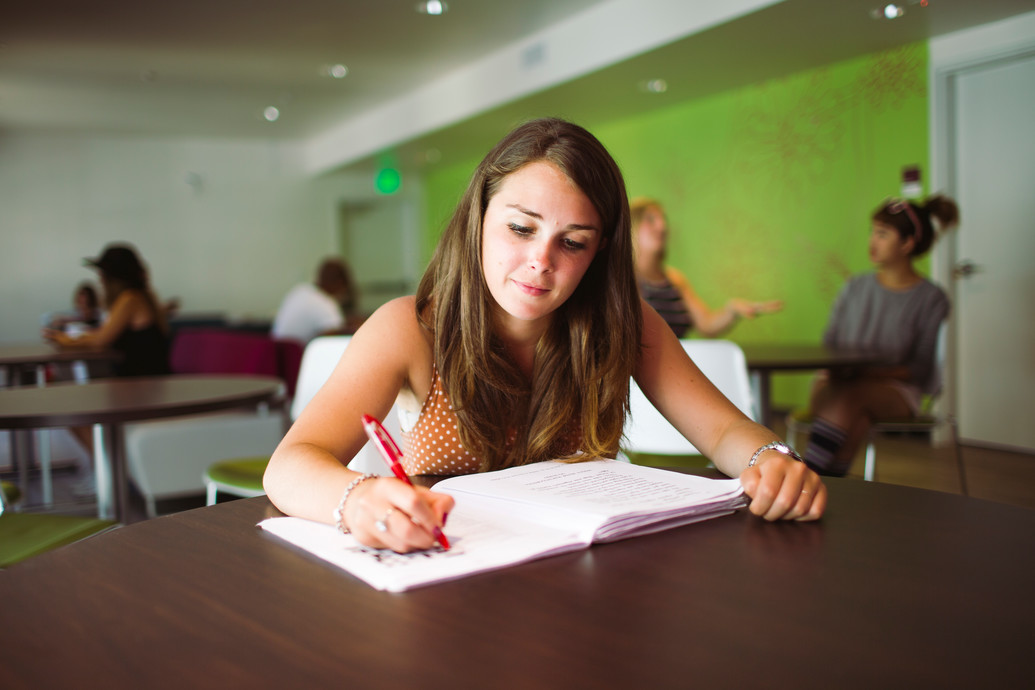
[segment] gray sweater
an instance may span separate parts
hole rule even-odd
[[[902,291],[890,290],[880,285],[875,274],[864,274],[850,279],[842,289],[835,302],[824,336],[824,344],[834,347],[874,349],[887,357],[889,364],[907,366],[910,373],[909,382],[925,393],[936,393],[940,385],[939,369],[936,360],[936,351],[941,323],[947,318],[950,308],[948,297],[942,289],[925,279],[910,289]]]

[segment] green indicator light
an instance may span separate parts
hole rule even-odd
[[[398,170],[390,168],[385,168],[378,172],[375,179],[375,186],[377,191],[382,194],[392,194],[398,191],[401,185],[401,176]]]

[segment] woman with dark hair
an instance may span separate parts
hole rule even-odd
[[[888,364],[858,369],[835,376],[825,371],[816,378],[811,397],[811,410],[814,420],[805,455],[807,463],[820,474],[844,476],[874,419],[908,418],[917,415],[923,394],[936,392],[940,383],[936,355],[939,331],[951,308],[946,292],[919,274],[913,262],[931,249],[936,237],[935,218],[943,231],[959,222],[956,202],[944,196],[933,196],[921,203],[890,199],[873,212],[869,249],[870,260],[877,266],[876,272],[859,275],[848,281],[835,301],[824,337],[825,344],[834,348],[857,348],[878,351]]]
[[[163,375],[169,373],[169,330],[164,307],[160,306],[149,284],[147,271],[133,247],[127,244],[112,244],[107,246],[101,256],[95,259],[86,259],[85,263],[98,269],[109,315],[99,327],[77,337],[52,329],[44,329],[43,336],[63,347],[74,348],[108,347],[120,353],[122,357],[115,362],[115,373],[121,376]]]
[[[408,474],[465,474],[554,459],[587,460],[617,455],[627,410],[631,375],[671,422],[728,475],[740,476],[754,513],[769,519],[817,519],[826,505],[826,491],[818,476],[790,457],[774,433],[750,421],[705,379],[662,318],[639,299],[633,271],[628,201],[621,173],[607,150],[587,130],[562,120],[542,119],[519,126],[494,147],[478,166],[413,297],[398,298],[377,310],[356,333],[332,375],[286,434],[267,467],[264,484],[271,501],[287,514],[333,524],[367,545],[403,552],[431,547],[454,501],[450,496],[349,470],[346,465],[366,441],[360,418],[365,412],[382,419],[395,402],[416,420],[406,429],[404,467]]]

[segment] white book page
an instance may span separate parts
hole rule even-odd
[[[427,551],[404,554],[364,547],[353,536],[345,535],[329,525],[292,517],[269,518],[258,524],[265,530],[349,572],[378,589],[396,592],[515,564],[589,546],[568,526],[557,528],[534,522],[515,521],[514,516],[479,509],[480,501],[466,501],[457,504],[449,516],[445,531],[452,547],[447,552],[437,547]]]
[[[521,514],[518,505],[531,505],[594,516],[598,525],[628,515],[644,516],[649,515],[664,519],[675,514],[693,514],[717,509],[728,510],[739,506],[742,502],[743,490],[738,479],[716,480],[611,460],[596,460],[580,463],[546,462],[516,467],[494,472],[451,478],[435,484],[434,490],[452,494],[459,504],[473,494],[511,503],[511,512]],[[500,509],[509,510],[502,503]]]

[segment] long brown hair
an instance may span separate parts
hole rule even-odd
[[[481,460],[483,470],[573,456],[565,447],[565,437],[576,424],[582,432],[582,457],[587,459],[613,456],[618,450],[628,406],[629,381],[638,359],[642,328],[640,304],[632,267],[629,210],[624,181],[616,163],[600,142],[581,126],[549,117],[520,125],[499,142],[477,167],[419,285],[416,304],[419,321],[434,334],[434,357],[443,385],[458,418],[460,440],[466,449]],[[482,266],[482,222],[487,205],[507,176],[538,160],[554,164],[587,196],[599,215],[603,230],[602,246],[571,297],[555,311],[552,323],[537,345],[532,380],[528,381],[505,353],[501,340],[492,330],[492,298],[486,286]]]

